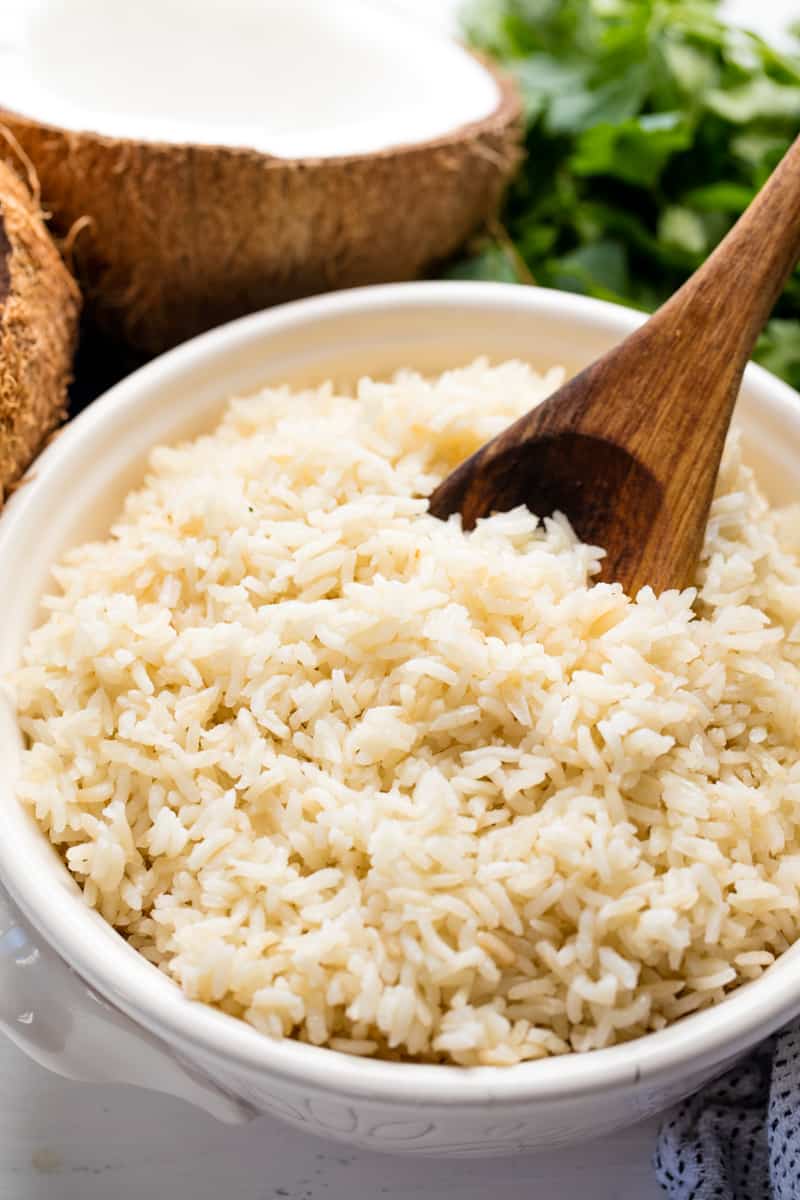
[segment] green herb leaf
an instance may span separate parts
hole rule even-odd
[[[495,55],[517,78],[525,104],[527,157],[506,199],[501,220],[511,242],[491,237],[447,271],[455,277],[539,282],[651,310],[674,292],[732,226],[800,131],[800,54],[786,54],[723,20],[718,0],[471,0],[464,26],[471,44]],[[759,361],[795,384],[800,384],[800,274],[793,276],[757,349]]]
[[[707,212],[718,212],[740,215],[756,195],[756,189],[740,183],[721,181],[695,188],[685,194],[682,201],[685,206]]]
[[[706,229],[699,215],[690,209],[682,206],[672,206],[663,210],[659,218],[658,236],[666,244],[693,255],[704,255],[708,249],[708,241]]]
[[[588,86],[571,90],[565,89],[552,99],[546,117],[546,127],[550,133],[578,133],[589,130],[602,123],[624,122],[638,111],[645,88],[645,74],[643,69],[637,67],[628,71],[625,76],[596,87]]]
[[[629,291],[629,278],[627,254],[624,244],[608,239],[584,246],[557,261],[553,274],[554,285],[565,290],[577,291],[600,298],[618,300]]]
[[[496,243],[492,242],[484,245],[478,252],[456,264],[448,271],[448,277],[456,279],[492,281],[518,283],[523,282],[512,256],[506,248]]]
[[[759,342],[755,356],[758,362],[772,372],[788,380],[795,388],[800,388],[800,324],[795,320],[776,319],[769,322]]]
[[[561,61],[549,55],[533,55],[514,64],[512,71],[519,85],[527,121],[532,122],[562,95],[587,95],[585,68],[580,64]]]
[[[579,175],[609,175],[630,183],[649,187],[655,184],[666,164],[675,153],[688,147],[693,139],[691,129],[679,113],[663,113],[627,119],[616,124],[607,123],[597,124],[583,132],[577,142],[576,149],[570,160],[571,169]]]
[[[764,76],[752,79],[738,88],[727,91],[718,89],[710,92],[704,99],[708,109],[729,121],[739,124],[747,124],[761,118],[786,117],[800,119],[800,88],[784,85]]]

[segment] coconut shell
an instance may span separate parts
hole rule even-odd
[[[7,167],[0,162],[0,505],[52,432],[64,418],[77,334],[80,300],[78,288],[53,243],[27,186]]]
[[[55,229],[64,235],[82,217],[90,220],[75,241],[74,261],[92,319],[108,333],[147,353],[157,353],[216,324],[275,303],[337,288],[415,278],[454,253],[496,208],[520,153],[520,104],[511,83],[501,79],[498,108],[487,118],[432,141],[367,154],[325,159],[281,159],[243,148],[147,143],[65,131],[1,109],[0,116],[35,165]]]

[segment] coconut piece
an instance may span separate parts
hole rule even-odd
[[[493,213],[519,156],[520,106],[513,87],[455,43],[359,0],[315,1],[239,0],[223,9],[207,0],[142,0],[123,9],[102,0],[54,0],[33,7],[14,50],[7,50],[0,92],[1,117],[35,164],[56,229],[63,234],[83,217],[89,219],[75,244],[75,263],[91,314],[101,327],[147,353],[158,352],[217,323],[277,302],[335,288],[417,277],[451,254]]]
[[[49,235],[30,190],[9,168],[0,162],[0,505],[46,440],[65,416],[80,307],[79,291]]]

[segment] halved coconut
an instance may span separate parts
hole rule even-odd
[[[418,27],[373,0],[140,0],[132,5],[99,0],[18,0],[16,21],[0,24],[0,116],[33,160],[57,228],[65,232],[84,216],[91,221],[76,241],[75,258],[89,304],[101,323],[147,352],[156,352],[216,323],[274,302],[337,287],[412,278],[455,251],[494,209],[518,156],[519,103],[511,86],[453,41]]]
[[[9,168],[0,163],[0,504],[65,414],[80,307],[78,288],[61,259],[47,231],[30,191]]]

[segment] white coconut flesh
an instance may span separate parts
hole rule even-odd
[[[12,0],[0,26],[0,105],[41,123],[75,131],[145,142],[245,147],[287,158],[324,157],[370,153],[395,146],[431,141],[493,114],[501,99],[493,76],[457,43],[402,16],[374,0]]]

